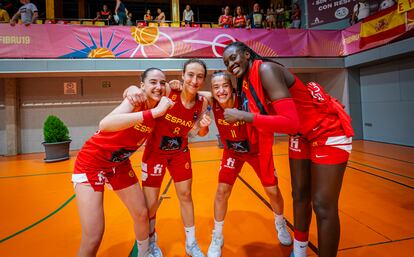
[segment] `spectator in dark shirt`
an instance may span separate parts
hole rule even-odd
[[[260,7],[258,3],[255,3],[253,7],[253,12],[248,15],[247,20],[248,27],[253,28],[263,28],[264,17],[263,13],[260,12]]]

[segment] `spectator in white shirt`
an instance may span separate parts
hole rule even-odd
[[[183,12],[183,21],[187,24],[192,24],[194,21],[194,14],[192,10],[191,9],[190,5],[186,5],[186,7],[184,11]]]
[[[10,21],[10,23],[13,27],[20,16],[21,17],[22,23],[28,26],[31,24],[36,23],[38,16],[38,10],[36,6],[32,3],[30,3],[30,0],[20,0],[20,3],[23,4],[12,18]]]

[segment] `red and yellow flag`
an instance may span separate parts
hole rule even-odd
[[[406,12],[410,10],[413,10],[414,8],[414,0],[398,0],[398,12],[401,13]]]
[[[414,9],[412,10],[411,10],[406,13],[407,17],[407,30],[408,30],[414,27]]]
[[[394,37],[400,35],[406,31],[405,18],[405,14],[401,14],[397,12],[397,5],[393,6],[364,19],[361,25],[360,36],[360,46],[361,48],[368,44]]]

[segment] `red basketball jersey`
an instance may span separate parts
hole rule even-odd
[[[85,167],[101,169],[112,168],[127,160],[145,141],[151,133],[154,127],[155,123],[153,120],[148,122],[138,123],[127,129],[115,132],[106,132],[98,131],[85,143],[80,151],[79,151],[75,165],[75,170],[81,167]]]
[[[178,152],[186,148],[188,144],[188,134],[201,115],[203,103],[203,97],[199,95],[196,96],[196,102],[192,108],[188,109],[183,106],[180,95],[182,92],[171,90],[169,98],[175,102],[174,106],[167,111],[164,116],[157,119],[153,132],[146,146],[152,151],[156,151],[162,153],[170,153],[170,154]]]
[[[334,98],[328,95],[320,85],[314,82],[304,85],[302,81],[293,74],[295,77],[295,83],[289,89],[298,113],[300,124],[299,133],[311,140],[333,129],[342,127],[346,136],[351,137],[354,135],[350,118],[344,110],[342,105]],[[259,70],[262,60],[255,60],[248,74],[243,81],[243,91],[248,101],[248,106],[251,112],[255,113],[270,114],[276,114],[263,89],[259,74]]]
[[[247,132],[246,123],[243,121],[238,121],[230,123],[225,121],[224,116],[224,109],[220,106],[218,102],[213,99],[213,110],[215,122],[219,132],[220,138],[225,148],[236,152],[243,153],[253,152],[257,151],[257,146],[249,143]],[[236,96],[233,108],[240,108],[240,100]]]

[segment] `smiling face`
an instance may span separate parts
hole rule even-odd
[[[152,106],[153,106],[160,101],[161,97],[165,95],[166,93],[166,79],[165,75],[162,71],[155,69],[151,69],[153,70],[148,71],[145,77],[141,83],[141,88],[144,92],[146,95],[148,100]]]
[[[211,89],[212,95],[217,102],[222,105],[226,105],[232,98],[233,87],[231,81],[229,77],[224,75],[217,75],[212,78],[211,83],[212,84]]]
[[[230,7],[228,6],[226,6],[224,10],[224,15],[229,15],[230,11]]]
[[[238,78],[241,78],[248,71],[250,63],[249,64],[250,57],[250,53],[248,52],[243,52],[236,47],[232,46],[228,48],[227,48],[223,54],[223,59],[225,66],[226,64],[227,69],[230,73]]]
[[[239,6],[237,6],[236,9],[236,13],[237,15],[241,15],[242,13],[241,7]]]
[[[205,79],[206,70],[204,68],[201,64],[196,62],[192,62],[192,63],[187,64],[184,69],[184,72],[182,76],[183,82],[183,90],[190,94],[196,94],[201,87],[203,86]]]

